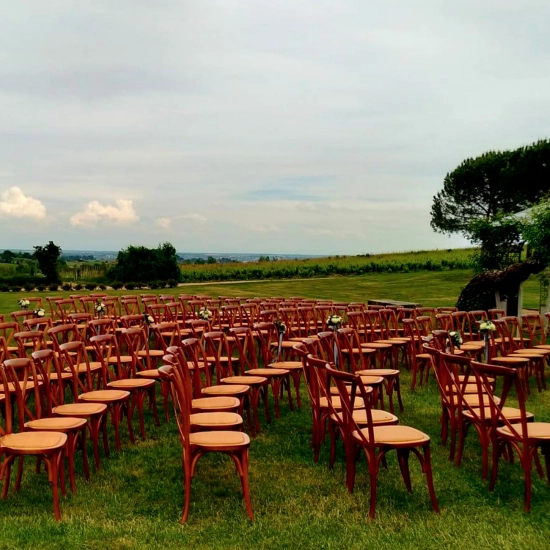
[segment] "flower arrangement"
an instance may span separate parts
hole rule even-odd
[[[154,317],[146,313],[144,313],[144,320],[146,324],[148,326],[154,323]]]
[[[30,302],[28,299],[20,298],[22,299],[18,300],[18,304],[23,310],[27,310],[29,306]]]
[[[100,315],[105,313],[106,312],[106,308],[105,303],[101,302],[102,301],[98,300],[95,306],[95,311]]]
[[[463,339],[459,331],[451,331],[450,333],[449,331],[449,336],[454,346],[458,348],[462,345],[463,341]]]
[[[339,329],[341,325],[343,322],[343,318],[340,316],[336,314],[331,314],[327,319],[326,323],[328,327],[332,328],[334,330]]]
[[[480,332],[484,333],[493,332],[497,329],[494,323],[490,321],[483,321],[482,323],[481,321],[479,328]]]
[[[206,321],[210,321],[212,317],[212,313],[208,308],[204,307],[199,310],[198,314],[197,314],[199,319]]]
[[[33,311],[35,318],[41,318],[45,316],[45,310],[42,308],[38,308]]]
[[[278,319],[274,321],[274,324],[279,334],[283,334],[285,333],[287,329],[286,325],[283,320]]]

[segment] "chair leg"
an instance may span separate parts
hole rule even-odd
[[[191,490],[192,477],[191,472],[191,466],[184,459],[184,506],[182,516],[180,522],[182,524],[186,522],[188,518],[190,504]]]
[[[249,468],[248,461],[248,449],[246,449],[241,453],[240,464],[240,474],[241,482],[245,504],[248,516],[252,520],[254,519],[253,510],[251,505],[251,501],[249,487],[249,481],[248,472]]]
[[[430,443],[424,447],[424,462],[423,467],[426,478],[429,493],[431,500],[433,510],[437,513],[440,513],[440,509],[436,497],[433,482],[433,478],[431,460],[431,454]]]
[[[410,453],[409,449],[397,449],[398,462],[401,473],[403,479],[408,492],[412,492],[412,488],[410,475],[409,464],[409,457]]]

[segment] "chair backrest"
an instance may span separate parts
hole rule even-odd
[[[112,371],[108,366],[113,366],[116,380],[132,378],[136,376],[136,362],[133,356],[131,361],[124,360],[122,359],[116,335],[111,333],[90,337],[90,342],[94,347],[96,351],[96,357],[102,364],[102,371],[104,374],[104,382],[106,383],[112,379]]]
[[[44,382],[41,388],[42,395],[45,397],[46,405],[46,414],[49,415],[53,407],[63,405],[65,401],[64,388],[61,365],[58,359],[58,353],[51,349],[46,348],[32,353],[31,356],[36,366],[38,372]],[[73,389],[78,389],[73,386]]]
[[[485,401],[488,405],[492,430],[494,435],[498,426],[505,426],[514,437],[523,443],[523,450],[528,449],[528,440],[527,415],[525,407],[526,394],[525,385],[521,382],[518,370],[513,368],[497,365],[491,365],[472,361],[471,365],[480,401],[486,394]],[[503,403],[513,387],[515,389],[517,405],[520,411],[519,423],[516,419],[512,424],[503,411]],[[496,378],[503,379],[502,388],[499,402],[495,400],[492,389]],[[486,407],[482,407],[476,412],[481,415],[486,415]]]
[[[54,350],[58,351],[61,344],[74,341],[82,341],[82,336],[75,323],[69,323],[65,324],[57,325],[47,329],[47,334],[51,340]]]
[[[364,386],[359,376],[354,374],[342,372],[326,364],[323,370],[326,371],[328,382],[328,402],[331,415],[336,418],[341,418],[342,429],[349,434],[354,433],[360,438],[363,446],[374,450],[374,425],[371,411],[374,405],[373,400],[374,393],[373,388]],[[361,428],[365,428],[365,426],[358,426],[354,418],[353,413],[357,397],[362,399],[366,415],[366,426],[368,434],[366,436]],[[334,407],[330,387],[336,387],[339,400],[339,408]]]
[[[189,373],[184,371],[177,357],[173,354],[169,353],[163,357],[164,364],[160,369],[164,376],[166,376],[170,382],[170,387],[173,405],[181,443],[185,454],[189,455],[191,426],[192,394]]]
[[[228,336],[234,338],[234,344],[233,348],[237,350],[238,356],[239,368],[241,375],[249,370],[258,368],[258,353],[255,344],[254,334],[250,328],[246,327],[236,327],[228,330]]]
[[[537,345],[546,344],[546,327],[542,315],[535,313],[522,314],[521,318],[523,335],[529,342],[531,347],[535,347]]]
[[[17,427],[20,432],[24,431],[25,427],[25,422],[42,417],[43,413],[42,409],[43,403],[40,394],[40,384],[37,382],[40,378],[34,362],[30,357],[24,358],[8,359],[3,362],[4,372],[6,379],[3,385],[5,387],[11,386],[12,391],[10,393],[11,399],[4,399],[6,410],[6,424],[8,424],[8,401],[12,401],[10,415],[16,412],[17,416]],[[32,394],[33,399],[30,398]]]
[[[34,313],[33,310],[22,310],[16,311],[11,313],[11,318],[12,316],[13,321],[17,323],[19,327],[19,330],[23,330],[24,326],[23,323],[26,319],[30,319],[34,317]]]
[[[72,374],[73,392],[76,401],[78,402],[78,392],[88,392],[93,390],[93,384],[91,367],[88,355],[84,342],[77,340],[59,344],[59,360],[62,370],[67,369]],[[107,374],[102,372],[103,382],[105,383]]]
[[[18,347],[18,354],[20,358],[24,358],[27,354],[47,347],[44,332],[39,330],[33,331],[22,331],[14,334],[14,339]]]
[[[361,341],[359,335],[356,330],[350,327],[338,329],[336,335],[338,340],[339,362],[339,368],[343,370],[347,366],[347,370],[353,374],[359,370],[363,370],[368,368],[366,356],[361,350]],[[341,350],[348,350],[348,352],[344,355]]]

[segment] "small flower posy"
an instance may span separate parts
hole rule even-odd
[[[154,318],[150,315],[146,313],[144,313],[144,320],[147,325],[150,325],[154,323]]]
[[[45,316],[45,310],[42,308],[38,308],[34,310],[33,313],[36,318],[40,318]]]
[[[343,322],[343,318],[340,316],[336,314],[331,314],[327,319],[326,323],[328,327],[333,328],[339,328]]]
[[[452,342],[455,347],[460,347],[461,344],[462,346],[463,340],[461,334],[457,331],[453,331],[449,332],[449,338],[450,336]]]
[[[31,302],[27,299],[21,298],[18,302],[19,305],[22,309],[27,310],[30,303]]]
[[[209,309],[205,307],[206,308],[201,308],[198,313],[198,318],[205,321],[210,321],[212,317],[212,313]]]
[[[487,332],[492,332],[496,330],[496,327],[494,323],[490,321],[483,321],[482,323],[481,321],[479,328],[480,332],[484,333]]]
[[[99,314],[105,313],[106,309],[105,303],[98,301],[95,306],[95,311]]]
[[[284,322],[284,321],[278,319],[274,321],[275,328],[276,327],[279,334],[283,334],[285,333],[287,328]]]

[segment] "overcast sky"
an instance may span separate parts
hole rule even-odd
[[[550,136],[550,1],[544,0],[221,0],[0,0],[0,248],[29,248],[52,240],[64,249],[117,250],[132,245],[156,246],[168,240],[180,251],[339,254],[446,248],[467,244],[460,236],[450,238],[434,233],[429,226],[432,197],[442,186],[444,176],[466,158],[488,150],[516,148]]]

